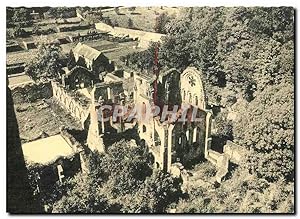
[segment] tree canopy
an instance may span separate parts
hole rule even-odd
[[[25,22],[31,20],[30,13],[29,9],[25,8],[21,8],[14,10],[14,13],[12,19],[13,22]]]
[[[241,95],[248,101],[253,100],[256,90],[262,90],[268,85],[274,85],[283,82],[293,83],[294,71],[294,9],[287,7],[272,7],[268,8],[260,7],[250,7],[252,8],[238,7],[226,8],[224,7],[196,7],[192,8],[186,8],[182,14],[175,18],[170,20],[165,26],[166,35],[159,49],[159,58],[161,65],[170,68],[174,67],[180,70],[184,69],[188,66],[194,66],[202,70],[205,76],[208,93],[214,90],[223,98],[227,98],[226,92],[222,92],[224,88],[235,93],[237,97]],[[209,95],[209,102],[215,102],[216,95]],[[140,58],[143,58],[144,53],[140,53]],[[151,53],[153,57],[155,53]]]
[[[236,141],[245,146],[253,152],[250,156],[249,164],[249,168],[258,174],[270,180],[275,180],[281,177],[284,177],[292,181],[294,177],[294,86],[284,83],[279,85],[269,86],[259,93],[254,100],[240,109],[240,119],[237,120],[234,125],[234,136]]]
[[[61,69],[61,65],[60,60],[62,57],[61,47],[57,45],[53,44],[48,44],[44,43],[39,45],[37,53],[33,59],[26,65],[25,71],[29,76],[35,80],[41,80],[41,81],[45,80],[54,79],[54,78],[58,79],[60,76]]]
[[[168,205],[179,197],[180,191],[179,182],[168,174],[152,169],[153,164],[152,159],[146,147],[140,146],[125,141],[121,141],[112,145],[108,150],[106,154],[91,154],[88,160],[88,165],[91,171],[88,175],[77,177],[70,182],[72,186],[64,192],[65,195],[53,205],[53,212],[64,213],[64,212],[73,213],[77,212],[86,213],[93,213],[116,212],[131,213],[164,212]]]

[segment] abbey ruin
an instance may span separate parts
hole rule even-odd
[[[122,133],[128,130],[136,130],[140,139],[146,144],[154,158],[155,167],[171,173],[173,169],[183,168],[185,164],[204,157],[218,167],[217,181],[220,182],[227,172],[229,159],[227,155],[211,150],[211,137],[212,111],[207,109],[205,87],[201,79],[201,72],[193,67],[189,67],[182,72],[175,69],[169,69],[156,75],[152,73],[147,75],[128,69],[118,69],[102,52],[79,42],[73,51],[76,60],[82,59],[86,61],[87,68],[76,66],[65,74],[60,82],[52,80],[53,95],[65,109],[69,111],[73,117],[79,121],[87,132],[87,146],[92,151],[105,152],[107,147],[104,143],[103,137],[111,138],[118,133]],[[165,106],[165,111],[170,113],[176,110],[174,106],[180,107],[187,106],[188,112],[193,112],[198,117],[198,121],[191,121],[185,114],[186,120],[180,121],[183,111],[179,110],[171,122],[166,113],[160,112],[149,119],[135,119],[128,121],[126,115],[121,118],[113,118],[112,113],[105,113],[104,105],[110,105],[112,109],[116,105],[131,109],[137,106],[145,111],[153,106],[157,106],[162,110]],[[99,72],[93,73],[92,66],[98,66]],[[73,97],[75,93],[80,94],[81,98],[77,100]],[[160,120],[161,116],[165,116],[165,121]]]

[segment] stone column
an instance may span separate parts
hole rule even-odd
[[[95,105],[93,102],[90,107],[90,124],[88,132],[87,141],[88,147],[93,151],[98,150],[100,153],[105,152],[105,146],[104,148],[103,140],[100,134],[98,123],[98,117]]]
[[[204,153],[205,159],[208,155],[208,151],[211,147],[211,119],[212,113],[209,111],[207,111],[206,118],[206,123],[205,128],[206,126],[205,137],[205,148]]]

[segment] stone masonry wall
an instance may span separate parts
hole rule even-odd
[[[52,81],[51,84],[52,84],[53,96],[73,117],[81,122],[82,126],[89,113],[89,105],[84,105],[78,101],[65,90],[58,82]]]

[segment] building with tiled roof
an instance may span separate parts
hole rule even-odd
[[[107,57],[102,54],[103,53],[85,44],[79,42],[73,50],[73,52],[75,59],[75,60],[77,63],[80,58],[83,58],[88,69],[97,73],[103,72],[109,68],[110,62]]]

